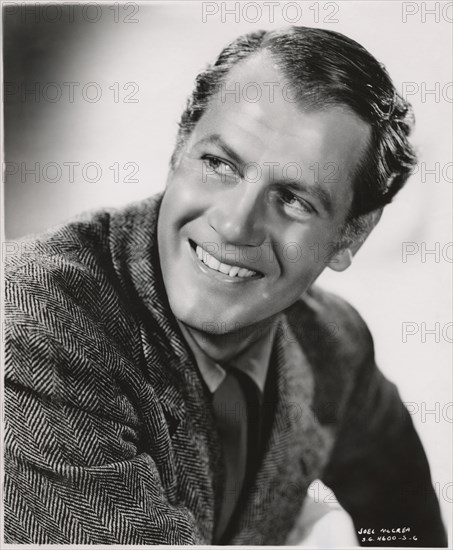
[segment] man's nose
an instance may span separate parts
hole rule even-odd
[[[266,238],[266,207],[264,193],[252,184],[244,181],[234,188],[217,197],[216,204],[212,206],[208,213],[208,222],[219,235],[225,243],[246,246],[260,246]]]

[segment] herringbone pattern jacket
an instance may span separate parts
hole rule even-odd
[[[223,463],[209,395],[167,302],[159,266],[155,226],[161,197],[157,196],[117,211],[102,211],[60,227],[36,239],[19,243],[6,268],[6,350],[5,395],[6,402],[5,475],[5,543],[37,543],[210,544],[222,496]],[[321,477],[353,518],[357,528],[410,527],[419,539],[410,545],[442,546],[447,544],[423,449],[393,384],[387,381],[374,364],[372,339],[362,319],[346,302],[315,288],[282,315],[271,360],[266,409],[270,427],[261,466],[242,503],[226,542],[233,544],[283,544],[299,512],[310,482]]]

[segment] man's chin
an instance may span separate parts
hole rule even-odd
[[[217,318],[213,319],[206,317],[203,318],[183,315],[174,315],[178,320],[190,329],[205,333],[213,336],[231,334],[239,331],[243,328],[249,325],[240,322]]]
[[[179,311],[175,316],[179,322],[183,323],[186,327],[209,336],[248,336],[258,330],[262,330],[270,325],[274,322],[275,315],[261,319],[249,319],[245,317],[241,318],[234,316],[229,317],[224,315],[213,318],[212,315],[203,315],[201,312],[196,315]]]

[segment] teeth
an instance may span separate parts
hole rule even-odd
[[[225,274],[229,274],[231,267],[226,264],[220,263],[219,271],[220,271]]]
[[[230,268],[229,275],[231,277],[235,277],[238,273],[240,271],[240,267],[236,266],[234,266]]]
[[[218,271],[220,266],[220,262],[213,257],[214,256],[209,255],[207,259],[207,264],[210,268]]]
[[[250,277],[256,274],[256,272],[237,266],[233,266],[225,264],[220,262],[215,258],[199,246],[197,244],[196,251],[197,257],[212,269],[219,271],[232,277]]]

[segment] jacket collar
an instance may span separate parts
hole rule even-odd
[[[163,193],[160,193],[144,200],[132,203],[123,209],[113,211],[110,220],[109,243],[113,265],[123,291],[128,298],[129,305],[134,316],[142,320],[139,330],[147,332],[141,335],[142,341],[151,341],[155,343],[154,349],[144,357],[149,377],[164,409],[177,421],[184,419],[186,398],[180,389],[197,386],[197,394],[201,395],[202,391],[201,382],[197,384],[197,374],[189,351],[170,308],[160,268],[157,237],[157,221]],[[181,377],[185,380],[181,384]]]

